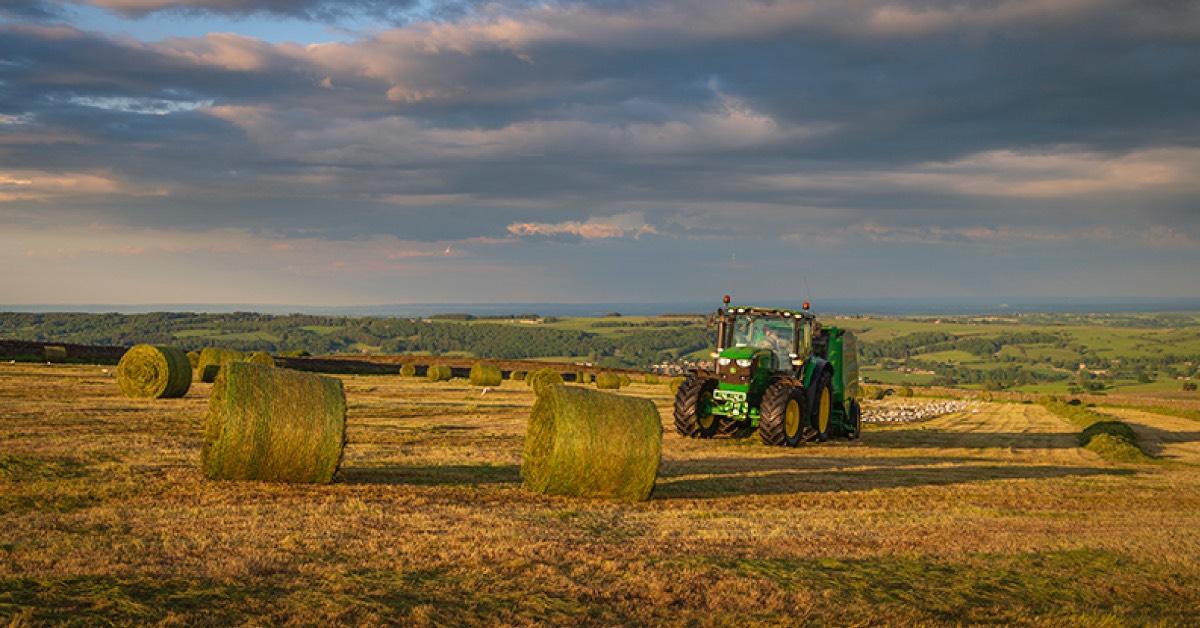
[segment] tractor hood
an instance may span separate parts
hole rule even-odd
[[[755,347],[729,347],[720,352],[719,357],[723,358],[727,358],[731,360],[746,359],[750,359],[761,353],[769,353],[769,350]]]

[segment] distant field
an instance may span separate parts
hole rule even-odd
[[[532,495],[519,486],[520,447],[532,397],[525,385],[509,382],[484,394],[460,381],[435,385],[396,376],[344,377],[349,403],[349,442],[340,479],[329,487],[205,482],[198,472],[200,428],[210,385],[197,383],[185,399],[154,402],[123,399],[102,366],[0,365],[0,623],[229,625],[234,624],[404,624],[741,625],[768,623],[871,625],[970,623],[1100,626],[1139,624],[1195,625],[1200,614],[1200,422],[1132,410],[1119,410],[1162,459],[1152,464],[1114,465],[1077,446],[1075,428],[1036,405],[984,404],[978,413],[955,414],[921,424],[869,429],[860,442],[838,441],[792,449],[766,448],[755,439],[694,441],[671,432],[667,387],[636,384],[626,392],[656,401],[667,427],[658,489],[650,503],[630,505]]]
[[[156,316],[0,314],[0,338],[96,344],[166,343],[190,349],[212,346],[273,352],[304,351],[314,354],[396,354],[595,363],[610,368],[646,368],[651,365],[707,361],[716,333],[707,327],[703,316],[611,316],[595,318],[436,320],[302,316],[156,314]],[[1163,394],[1182,391],[1186,377],[1200,383],[1200,321],[1194,313],[1104,315],[1052,314],[900,318],[826,317],[822,323],[852,329],[860,339],[862,374],[872,382],[1061,394],[1129,392]]]

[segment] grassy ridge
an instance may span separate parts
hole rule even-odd
[[[1044,407],[1080,428],[1079,445],[1113,462],[1130,462],[1135,463],[1148,462],[1153,459],[1145,453],[1138,444],[1136,435],[1129,425],[1112,417],[1098,413],[1083,405],[1074,405],[1058,400],[1043,401]]]

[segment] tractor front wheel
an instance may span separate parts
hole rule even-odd
[[[817,376],[815,386],[810,387],[808,394],[809,439],[823,442],[828,439],[832,417],[833,397],[830,373],[826,371]]]
[[[796,447],[802,439],[804,423],[804,398],[797,388],[783,382],[776,382],[768,387],[763,396],[760,408],[759,433],[760,437],[765,444],[773,446],[785,446]]]
[[[690,377],[679,387],[674,404],[674,421],[677,432],[684,436],[692,438],[711,438],[716,435],[720,427],[719,417],[711,413],[713,392],[717,385],[717,381],[713,379]]]
[[[851,428],[846,435],[848,439],[858,439],[861,433],[862,419],[862,415],[861,408],[857,400],[850,400],[850,420]]]

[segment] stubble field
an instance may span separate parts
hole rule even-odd
[[[1129,409],[1116,410],[1158,460],[1152,464],[1116,465],[1078,447],[1073,427],[1034,404],[994,404],[921,424],[869,429],[860,442],[838,441],[791,450],[764,447],[756,438],[691,442],[671,431],[667,387],[636,384],[625,392],[655,399],[667,428],[658,488],[649,503],[631,505],[538,496],[521,489],[519,467],[524,428],[534,396],[518,381],[484,393],[460,380],[439,384],[388,376],[344,376],[349,404],[349,443],[339,481],[327,487],[205,482],[198,471],[201,426],[210,385],[195,383],[185,399],[150,402],[124,399],[102,366],[0,365],[0,624],[75,623],[250,624],[607,624],[654,623],[707,625],[1007,622],[1063,625],[1194,624],[1200,616],[1200,422]]]

